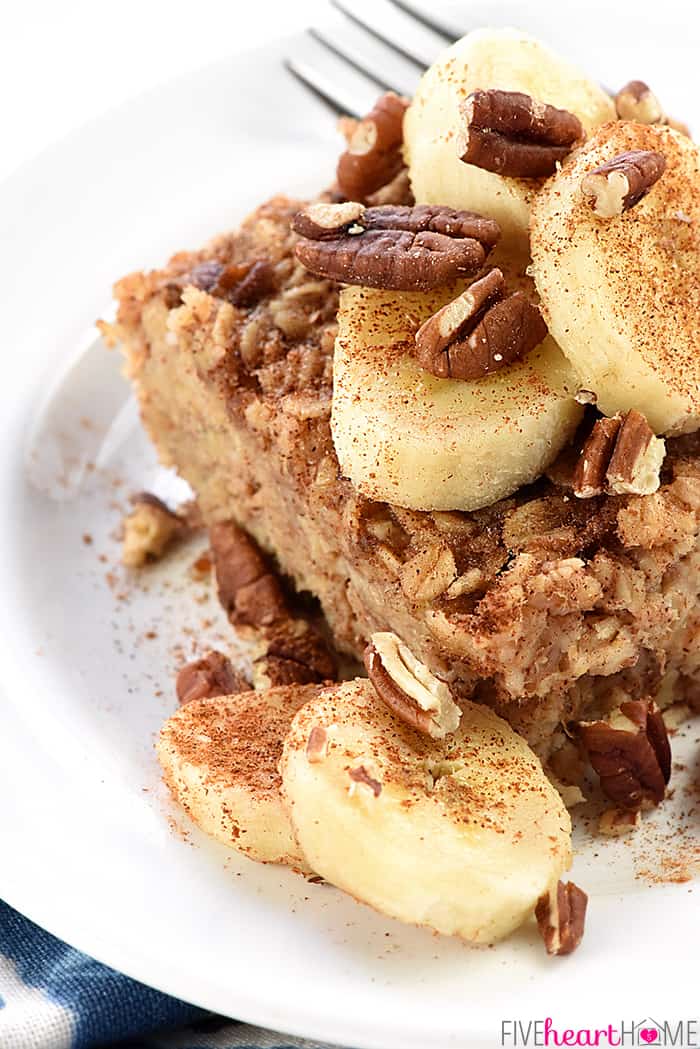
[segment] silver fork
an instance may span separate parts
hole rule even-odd
[[[362,116],[370,109],[379,91],[393,90],[400,94],[412,93],[418,77],[445,46],[459,37],[465,31],[433,18],[403,0],[373,0],[370,14],[360,13],[358,2],[351,5],[347,0],[330,0],[330,4],[340,16],[334,29],[323,32],[313,27],[307,30],[307,47],[304,54],[286,58],[285,65],[290,74],[337,115]]]

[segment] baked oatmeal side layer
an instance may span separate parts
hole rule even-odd
[[[371,632],[391,629],[462,697],[472,696],[497,708],[543,757],[562,739],[561,722],[601,714],[629,696],[657,695],[661,703],[695,700],[700,682],[700,602],[700,436],[669,440],[661,490],[651,496],[574,499],[567,484],[567,463],[555,464],[548,478],[485,510],[470,513],[410,511],[360,498],[339,475],[329,429],[337,288],[311,276],[294,260],[289,222],[301,203],[278,197],[257,210],[235,235],[220,237],[201,252],[177,254],[163,271],[131,275],[118,283],[119,315],[109,334],[126,345],[128,373],[139,396],[143,421],[165,464],[175,467],[194,489],[207,524],[233,518],[249,530],[299,587],[318,596],[340,648],[359,656]]]

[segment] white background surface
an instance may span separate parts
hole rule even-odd
[[[39,150],[92,117],[161,82],[242,49],[313,23],[325,9],[325,0],[258,0],[253,3],[231,0],[126,0],[111,5],[102,0],[26,0],[0,4],[0,112],[3,121],[0,142],[0,180]]]

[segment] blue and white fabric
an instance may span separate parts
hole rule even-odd
[[[97,1046],[112,1049],[325,1049],[319,1043],[297,1039],[215,1016],[135,982],[63,943],[0,901],[0,1049],[92,1049]]]

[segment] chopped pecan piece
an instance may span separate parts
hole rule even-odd
[[[366,200],[368,196],[390,183],[400,172],[404,166],[401,148],[403,141],[403,118],[410,100],[389,92],[379,98],[371,112],[363,119],[348,127],[347,148],[339,159],[336,174],[338,187],[341,193],[350,200]]]
[[[666,160],[663,154],[652,151],[630,151],[619,155],[585,175],[581,182],[581,191],[597,217],[606,219],[619,216],[637,204],[650,190],[665,172]]]
[[[250,263],[236,264],[230,264],[224,268],[216,284],[211,290],[212,294],[226,300],[235,306],[240,307],[252,306],[274,289],[275,282],[273,266],[266,260],[258,260]]]
[[[602,494],[605,489],[607,470],[621,425],[621,416],[598,419],[584,444],[574,471],[572,481],[574,493],[578,498],[591,498]]]
[[[225,522],[211,527],[210,537],[219,598],[231,621],[237,627],[254,628],[261,652],[254,664],[254,680],[257,688],[267,688],[277,685],[314,683],[334,679],[336,675],[335,660],[324,638],[308,620],[294,616],[284,593],[280,580],[253,539],[233,522]]]
[[[637,829],[641,822],[641,814],[639,809],[634,810],[613,808],[604,811],[599,817],[598,826],[598,833],[603,836],[612,837],[622,837]]]
[[[123,520],[123,531],[122,563],[128,567],[140,567],[147,562],[156,560],[161,557],[173,539],[183,534],[188,529],[185,521],[177,514],[169,509],[162,500],[148,492],[141,492],[131,498],[133,509]]]
[[[211,546],[220,602],[234,624],[264,627],[285,619],[288,615],[287,604],[277,576],[272,572],[255,541],[231,521],[214,525],[210,531]]]
[[[579,498],[591,498],[606,491],[613,494],[651,494],[658,489],[661,466],[665,455],[665,442],[654,435],[643,414],[633,409],[626,414],[598,420],[584,443],[573,474],[572,483],[574,494]]]
[[[348,210],[337,210],[333,219],[333,209],[348,209],[348,204],[324,205],[323,222],[319,232],[313,228],[318,225],[318,212],[308,208],[301,211],[292,222],[292,228],[303,237],[296,246],[296,256],[307,269],[319,276],[347,283],[394,290],[425,290],[447,284],[460,276],[470,275],[480,269],[488,253],[498,240],[500,233],[497,223],[474,213],[433,205],[384,205],[366,208],[348,223]]]
[[[369,788],[376,799],[380,796],[382,789],[382,784],[375,778],[371,776],[364,765],[350,769],[348,774],[352,782],[350,789],[351,794],[355,793],[357,784]]]
[[[364,653],[364,661],[368,676],[379,696],[396,715],[419,731],[436,738],[442,738],[458,729],[462,711],[454,701],[448,685],[430,672],[428,668],[417,659],[395,634],[388,632],[374,633]]]
[[[181,278],[181,285],[183,286],[191,284],[200,290],[211,292],[216,285],[225,267],[223,263],[215,259],[209,259],[198,264]]]
[[[459,106],[464,126],[456,144],[461,161],[501,175],[520,178],[539,178],[551,175],[584,135],[582,125],[575,115],[536,100],[521,92],[494,90],[476,90]]]
[[[200,290],[211,292],[216,285],[225,267],[223,263],[216,259],[210,259],[199,263],[177,281],[177,285],[180,292],[188,285],[192,285]]]
[[[620,119],[633,121],[646,124],[664,124],[689,137],[690,133],[688,126],[684,123],[670,117],[666,114],[657,97],[645,82],[638,80],[633,80],[624,86],[615,97],[615,103],[617,115]]]
[[[322,726],[314,725],[311,730],[307,741],[306,752],[307,761],[312,764],[320,762],[324,760],[327,754],[328,746],[327,732]]]
[[[657,805],[663,800],[671,772],[671,749],[662,715],[652,700],[635,700],[623,703],[609,720],[577,723],[577,732],[585,748],[592,766],[599,776],[603,792],[620,808],[635,810],[649,803]]]
[[[167,287],[170,306],[179,304],[179,294],[186,285],[192,285],[216,297],[224,299],[237,307],[252,306],[273,289],[275,284],[274,271],[271,263],[266,260],[257,260],[250,262],[225,264],[215,258],[200,263],[176,281],[170,281]],[[171,297],[177,291],[178,303]]]
[[[616,494],[650,494],[659,488],[659,475],[665,454],[665,444],[663,440],[656,438],[643,414],[635,410],[630,410],[623,418],[606,474],[606,478],[610,491]]]
[[[425,322],[416,334],[416,358],[421,366],[438,377],[470,380],[479,379],[521,358],[541,343],[548,331],[539,310],[520,291],[506,297],[503,275],[499,269],[493,269]]]
[[[564,883],[560,880],[552,891],[541,896],[537,903],[535,913],[537,924],[548,954],[553,955],[564,955],[572,953],[580,943],[584,932],[586,911],[588,899],[587,894],[572,882]]]
[[[293,618],[290,613],[288,619],[266,630],[262,639],[263,652],[253,665],[255,683],[257,688],[294,684],[311,684],[336,679],[336,665],[324,638],[306,619]]]
[[[664,113],[659,101],[646,83],[639,80],[632,80],[619,90],[615,98],[615,105],[617,114],[620,119],[634,121],[638,123],[651,124],[663,123],[665,118]]]
[[[199,660],[187,664],[180,669],[176,679],[176,692],[179,702],[183,705],[199,699],[228,695],[249,691],[252,686],[240,672],[235,669],[228,658],[220,652],[212,650]]]

